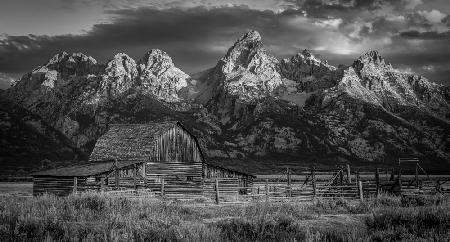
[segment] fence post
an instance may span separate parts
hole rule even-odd
[[[269,196],[269,190],[268,179],[266,179],[265,194],[266,192],[265,197],[267,203]]]
[[[363,201],[364,201],[363,189],[362,185],[362,181],[358,181],[358,190],[361,203]]]
[[[100,183],[100,191],[104,191],[105,189],[105,185],[104,187],[105,183],[104,185],[105,181],[105,178],[101,178]]]
[[[415,170],[415,174],[416,188],[419,188],[419,182],[418,169],[418,165],[416,162]]]
[[[313,167],[312,170],[312,179],[313,193],[313,197],[316,198],[316,182],[315,171],[315,167]]]
[[[76,194],[77,192],[77,177],[74,177],[73,186],[73,193]]]
[[[119,184],[119,176],[118,165],[117,158],[114,163],[114,167],[115,179],[115,189],[118,190]]]
[[[288,197],[292,197],[291,184],[291,172],[289,168],[287,168],[287,177],[288,193]]]
[[[220,203],[219,190],[219,180],[217,177],[215,180],[215,189],[216,195],[215,193],[216,197],[215,195],[216,204],[219,204]]]
[[[144,161],[143,165],[142,174],[145,188],[147,188],[147,183],[146,168],[146,164]]]
[[[133,177],[134,189],[136,192],[137,188],[137,164],[134,164],[133,167]]]
[[[165,188],[164,179],[162,176],[161,181],[161,191],[160,192],[162,197],[164,197],[165,193]]]
[[[350,165],[348,164],[346,164],[347,176],[347,180],[348,184],[351,184],[351,176]]]
[[[360,178],[359,171],[356,171],[356,175],[355,173],[356,177],[356,185],[360,180]]]
[[[376,168],[375,176],[376,182],[376,195],[377,199],[379,197],[380,189],[380,181],[379,172],[379,168]]]

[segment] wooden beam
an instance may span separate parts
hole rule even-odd
[[[137,164],[134,164],[133,169],[133,176],[134,190],[137,190]]]
[[[73,193],[76,194],[77,192],[78,181],[77,177],[74,177],[73,182]]]
[[[215,181],[215,196],[216,204],[219,204],[220,203],[219,190],[219,178],[216,178]]]
[[[418,168],[418,163],[416,163],[415,170],[415,184],[416,188],[419,188],[419,179],[418,172],[419,166]]]
[[[287,170],[287,182],[288,188],[287,192],[288,192],[287,196],[290,197],[292,196],[291,185],[291,171],[288,167]]]
[[[117,159],[115,159],[114,166],[115,183],[115,189],[118,190],[119,184],[119,176],[118,163]]]
[[[105,177],[101,177],[100,184],[100,191],[104,191],[105,189],[105,180],[106,178]]]
[[[312,172],[311,174],[312,178],[313,194],[313,195],[315,199],[317,194],[316,187],[316,182],[315,171],[315,167],[312,168]]]
[[[164,178],[162,176],[161,181],[161,190],[160,188],[161,191],[160,192],[162,197],[164,197],[165,193],[165,187],[163,186],[165,186],[164,182]]]
[[[266,182],[265,185],[265,199],[267,203],[269,196],[269,188],[268,179],[266,179],[265,182]]]
[[[351,174],[350,165],[348,164],[346,164],[347,179],[347,183],[350,184],[351,184]]]
[[[379,195],[380,191],[380,183],[379,168],[376,168],[375,174],[376,186],[376,197],[379,197],[380,193]]]
[[[362,181],[358,181],[358,191],[361,203],[363,201],[364,201],[363,189],[362,185]]]

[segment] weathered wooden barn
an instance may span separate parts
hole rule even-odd
[[[123,124],[111,125],[106,133],[99,138],[90,157],[91,164],[85,167],[95,167],[99,164],[110,164],[109,169],[104,168],[95,173],[76,173],[64,172],[72,176],[64,176],[64,185],[66,191],[69,187],[69,180],[75,176],[80,178],[78,184],[88,177],[94,176],[97,181],[109,188],[121,189],[122,180],[127,179],[126,173],[133,173],[133,184],[137,183],[136,187],[150,188],[156,192],[162,192],[166,195],[201,195],[209,191],[214,178],[227,178],[237,187],[244,187],[251,186],[254,176],[206,161],[203,155],[197,139],[179,122],[167,122],[140,124]],[[59,191],[63,188],[52,188],[59,183],[46,182],[49,176],[58,177],[58,171],[46,171],[33,174],[37,187],[36,194],[48,191]],[[117,161],[116,169],[122,172],[118,175],[114,175],[114,179],[109,177],[115,174],[112,161]],[[51,187],[47,189],[38,182],[44,181]],[[69,170],[77,170],[77,168],[65,168]]]

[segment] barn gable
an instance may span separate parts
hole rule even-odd
[[[203,158],[196,138],[192,135],[178,122],[161,122],[159,123],[135,124],[121,124],[111,125],[108,131],[102,136],[98,140],[90,157],[90,161],[119,160],[147,160],[157,162],[202,162]]]

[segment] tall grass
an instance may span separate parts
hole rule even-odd
[[[309,203],[275,203],[257,202],[244,205],[222,206],[194,206],[190,204],[173,201],[119,198],[106,195],[93,193],[74,195],[63,197],[45,196],[33,198],[0,198],[0,241],[39,241],[46,240],[69,241],[79,240],[90,241],[368,241],[423,240],[432,239],[449,241],[450,219],[449,203],[447,198],[435,197],[405,198],[386,196],[362,202],[342,200],[319,200]]]

